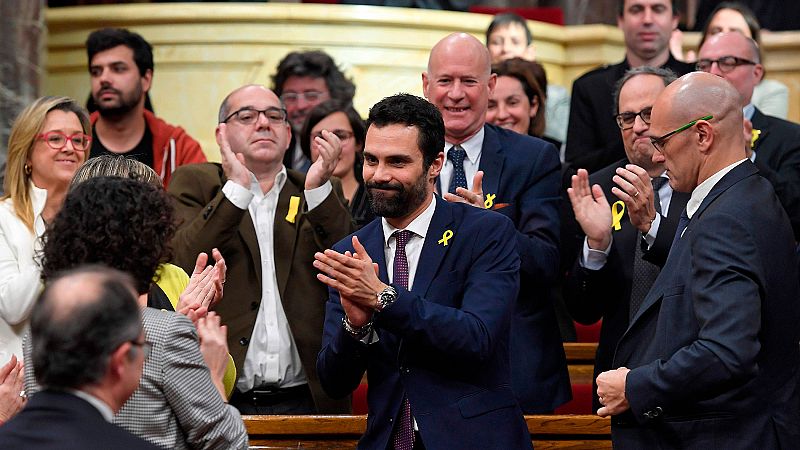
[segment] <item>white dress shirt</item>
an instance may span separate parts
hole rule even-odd
[[[468,189],[472,188],[473,179],[479,168],[481,153],[485,134],[484,127],[481,127],[478,132],[460,145],[466,151],[466,156],[463,162]],[[444,150],[445,156],[444,165],[440,173],[439,178],[441,190],[440,193],[448,192],[449,185],[453,174],[453,162],[447,158],[447,153],[454,144],[446,141]]]
[[[249,190],[228,179],[223,189],[224,195],[237,207],[249,210],[258,239],[262,273],[261,300],[259,309],[241,374],[236,385],[239,390],[243,392],[260,387],[279,387],[283,388],[307,384],[307,379],[281,302],[275,267],[274,252],[274,224],[279,194],[286,182],[287,176],[286,168],[282,167],[281,171],[276,175],[273,186],[267,193],[263,192],[255,176],[251,173],[251,183]],[[310,211],[320,204],[333,189],[329,181],[314,190],[304,190],[307,206]]]
[[[426,209],[404,229],[413,232],[407,243],[405,249],[409,272],[408,283],[408,290],[412,289],[415,276],[426,235],[435,210],[436,200],[434,196]],[[384,235],[384,250],[387,272],[390,282],[393,281],[394,260],[396,248],[396,240],[392,233],[399,230],[387,222],[386,218],[381,219]]]

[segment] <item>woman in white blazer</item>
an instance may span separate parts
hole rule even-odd
[[[41,287],[39,266],[36,254],[41,248],[40,238],[47,224],[60,209],[72,176],[88,156],[91,143],[91,129],[87,112],[72,99],[65,97],[43,97],[38,99],[19,114],[12,127],[8,143],[8,153],[4,185],[4,194],[0,199],[0,364],[4,364],[14,355],[22,359],[21,337],[26,327],[33,303]]]

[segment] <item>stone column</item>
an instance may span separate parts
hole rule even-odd
[[[1,0],[0,5],[0,35],[4,39],[0,49],[0,169],[0,179],[4,178],[8,136],[13,120],[22,109],[40,94],[40,81],[44,72],[41,57],[45,53],[44,48],[46,28],[44,22],[44,0]]]

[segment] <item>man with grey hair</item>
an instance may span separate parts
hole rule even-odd
[[[325,285],[316,280],[312,263],[315,253],[326,249],[351,232],[352,223],[339,183],[330,179],[341,150],[340,142],[334,134],[326,131],[317,140],[321,154],[305,174],[286,168],[282,161],[292,135],[286,110],[275,92],[259,85],[245,85],[231,92],[221,104],[216,134],[221,154],[221,164],[207,163],[181,167],[175,173],[168,190],[176,198],[176,214],[182,222],[173,242],[176,264],[191,272],[198,252],[209,252],[216,247],[227,257],[227,281],[224,300],[216,308],[228,330],[228,345],[239,375],[231,401],[243,414],[300,414],[349,412],[349,399],[333,400],[323,392],[315,370],[316,356],[320,350],[327,292]]]
[[[51,282],[40,295],[31,316],[31,335],[35,343],[32,360],[37,380],[45,389],[32,397],[26,407],[14,418],[0,428],[0,447],[38,449],[96,449],[109,448],[132,449],[157,449],[152,445],[111,423],[113,416],[137,388],[150,345],[145,339],[133,283],[129,276],[115,270],[97,266],[86,266],[63,274]]]
[[[740,94],[746,127],[750,128],[746,142],[748,156],[755,164],[761,174],[771,182],[792,223],[796,241],[800,239],[800,125],[779,118],[766,115],[752,104],[753,89],[760,82],[764,72],[759,48],[755,41],[738,32],[730,32],[715,35],[706,40],[700,50],[696,69],[722,77],[732,84]]]
[[[668,184],[663,164],[652,162],[654,149],[647,136],[652,106],[656,98],[676,76],[667,69],[644,66],[628,70],[618,83],[614,93],[616,121],[622,136],[626,157],[590,175],[583,169],[573,176],[570,194],[574,215],[570,229],[574,231],[579,255],[568,257],[575,262],[565,285],[564,298],[575,321],[588,325],[604,319],[595,361],[595,376],[610,368],[615,346],[656,277],[667,256],[680,214],[689,198],[687,194],[673,191]],[[593,397],[593,410],[601,406],[595,393]]]

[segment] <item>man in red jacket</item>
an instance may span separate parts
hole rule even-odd
[[[166,187],[175,169],[179,166],[190,163],[205,162],[206,158],[199,144],[180,127],[173,126],[158,118],[144,107],[153,77],[152,46],[139,35],[124,29],[106,28],[92,32],[86,42],[91,82],[91,99],[97,109],[91,116],[93,138],[90,157],[106,154],[123,155],[137,160],[151,167],[158,173]]]

